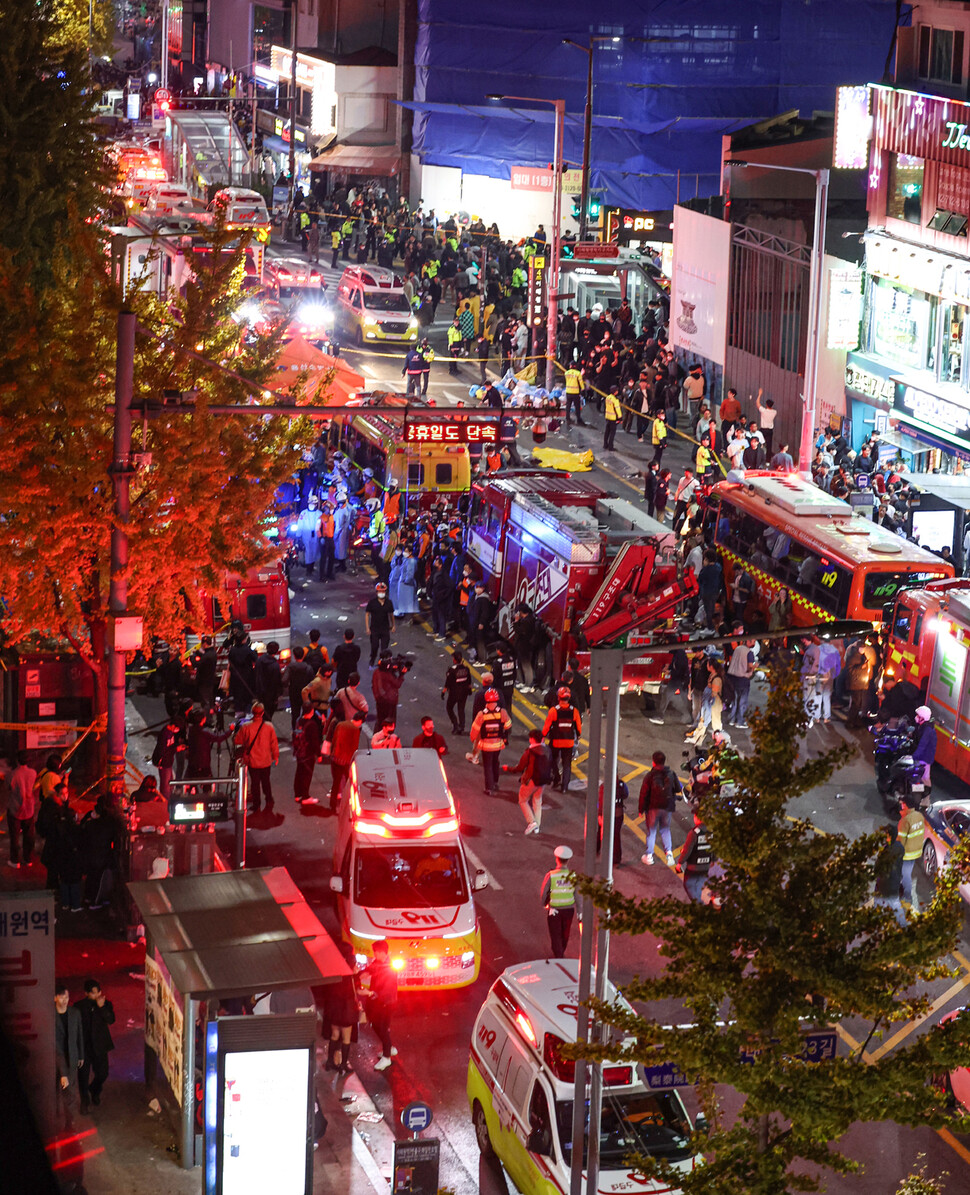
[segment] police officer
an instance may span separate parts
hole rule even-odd
[[[449,375],[458,376],[458,368],[457,361],[462,349],[462,336],[458,320],[456,317],[447,330],[447,346],[450,357],[449,368]]]
[[[421,342],[420,348],[422,360],[422,374],[421,378],[422,386],[421,392],[422,396],[427,396],[431,370],[431,365],[435,357],[434,351],[428,339],[424,338]]]
[[[482,761],[486,795],[494,795],[499,789],[499,757],[511,728],[511,719],[508,713],[500,707],[498,690],[491,688],[486,691],[484,709],[475,717],[471,729],[472,750],[480,752]]]
[[[555,848],[556,867],[547,873],[542,884],[541,899],[547,913],[552,955],[556,958],[564,958],[575,910],[575,877],[567,865],[573,854],[572,849],[564,845],[560,845]]]
[[[564,379],[564,384],[566,400],[566,428],[570,427],[570,414],[575,409],[575,419],[577,424],[581,426],[587,426],[582,417],[582,392],[586,385],[586,381],[582,369],[571,366],[565,370]]]
[[[441,694],[443,699],[447,697],[446,711],[452,723],[453,733],[463,735],[465,731],[465,710],[468,697],[470,693],[472,680],[470,671],[465,663],[461,652],[455,650],[452,664],[446,674]]]
[[[557,705],[549,710],[543,728],[543,737],[547,738],[553,750],[553,755],[555,774],[553,787],[564,793],[569,790],[571,779],[571,772],[575,743],[581,734],[582,727],[580,714],[572,704],[570,689],[564,685],[559,688]]]
[[[421,391],[422,377],[425,367],[425,362],[420,347],[414,346],[407,353],[401,375],[407,377],[407,396],[418,395]]]
[[[681,850],[678,860],[677,869],[683,872],[685,890],[689,900],[700,904],[712,860],[712,851],[708,832],[704,824],[699,810],[695,808],[693,814],[694,823]]]
[[[495,653],[489,664],[497,687],[500,691],[505,709],[511,712],[512,708],[517,668],[515,657],[505,645],[500,643],[496,647]]]

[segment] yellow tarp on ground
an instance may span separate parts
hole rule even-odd
[[[542,466],[576,472],[590,471],[594,463],[594,454],[590,449],[580,453],[575,453],[549,448],[535,448],[532,454]]]
[[[537,377],[537,364],[533,361],[527,365],[520,371],[514,375],[517,379],[530,385],[534,385]]]

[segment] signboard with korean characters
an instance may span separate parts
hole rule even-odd
[[[54,1051],[55,923],[52,893],[46,890],[0,893],[0,1018],[32,1110],[40,1125],[48,1129],[54,1125],[55,1061]]]

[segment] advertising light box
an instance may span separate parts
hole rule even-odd
[[[314,1014],[223,1017],[209,1023],[206,1030],[205,1084],[205,1195],[310,1195],[312,1184],[313,1075],[316,1022]]]

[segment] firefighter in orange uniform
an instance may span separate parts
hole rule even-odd
[[[320,546],[319,567],[319,580],[324,581],[329,581],[333,579],[335,555],[334,550],[334,542],[335,522],[331,502],[324,502],[318,528],[318,537]]]
[[[568,791],[571,780],[572,763],[575,745],[582,732],[582,726],[580,714],[571,703],[571,693],[569,688],[564,685],[558,689],[558,704],[550,709],[543,728],[543,737],[547,738],[553,751],[554,780],[553,787],[564,793]]]

